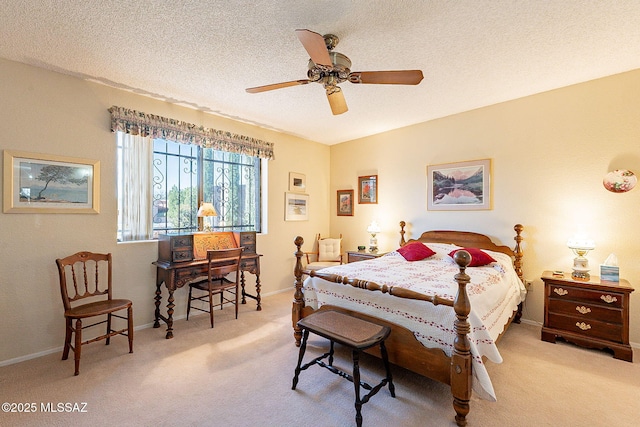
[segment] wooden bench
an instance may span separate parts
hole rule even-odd
[[[296,390],[300,372],[316,364],[354,383],[355,391],[356,423],[358,427],[362,425],[361,407],[383,387],[388,384],[391,396],[395,398],[395,391],[386,349],[384,342],[391,332],[389,327],[354,317],[347,314],[332,310],[320,310],[302,319],[297,323],[303,333],[303,337],[300,348],[298,361],[293,380],[292,390]],[[360,379],[359,360],[360,352],[379,344],[386,375],[379,384],[372,386]],[[330,340],[330,348],[328,352],[303,365],[302,364],[308,337],[310,332]],[[351,375],[333,366],[334,346],[336,342],[351,349],[353,360],[353,370]],[[360,398],[360,386],[370,392],[364,396]],[[328,357],[328,364],[322,361]]]

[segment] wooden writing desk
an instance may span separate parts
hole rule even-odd
[[[256,299],[257,305],[257,310],[261,311],[260,284],[260,254],[255,253],[255,232],[219,232],[217,233],[190,233],[159,236],[158,249],[159,256],[157,261],[153,262],[157,269],[155,304],[155,317],[154,328],[159,328],[161,319],[167,324],[166,339],[173,338],[174,291],[195,279],[207,275],[208,260],[199,258],[204,250],[206,258],[206,247],[213,249],[223,249],[234,247],[244,246],[241,262],[241,275],[240,282],[241,286],[242,304],[246,304],[246,298]],[[256,294],[253,295],[245,291],[245,271],[256,275]],[[162,298],[162,286],[163,282],[168,290],[167,316],[163,316],[160,312],[160,306]]]

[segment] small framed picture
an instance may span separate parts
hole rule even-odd
[[[337,190],[337,216],[354,216],[354,190]]]
[[[378,175],[371,175],[369,176],[364,176],[358,177],[359,204],[378,204]]]
[[[306,189],[306,176],[300,173],[290,172],[289,175],[289,191],[292,192],[305,193]]]
[[[300,194],[288,192],[285,195],[285,221],[303,221],[308,220],[308,207],[309,195],[305,194]]]

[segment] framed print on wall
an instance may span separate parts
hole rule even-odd
[[[478,160],[427,166],[427,210],[491,210],[491,159]]]
[[[287,192],[285,195],[285,221],[301,221],[308,220],[308,207],[309,195]]]
[[[359,198],[358,203],[363,204],[378,204],[378,175],[371,175],[369,176],[364,176],[358,177],[358,186]]]
[[[354,190],[337,190],[337,216],[354,216]]]
[[[99,213],[100,189],[100,161],[94,160],[44,154],[40,154],[17,151],[4,150],[4,169],[3,212],[8,213]]]
[[[306,176],[300,173],[290,172],[289,175],[289,191],[292,192],[305,193],[306,189]]]

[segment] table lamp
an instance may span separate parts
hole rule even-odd
[[[197,213],[197,217],[203,217],[203,231],[208,232],[212,232],[212,227],[209,223],[205,225],[204,224],[205,221],[208,222],[207,217],[213,217],[218,215],[212,203],[203,202],[200,207]]]
[[[376,252],[378,250],[376,234],[380,232],[380,230],[379,226],[376,221],[372,221],[372,222],[367,229],[367,232],[371,234],[369,250],[372,252]]]
[[[594,241],[582,235],[572,237],[568,240],[567,245],[575,254],[572,276],[574,279],[590,280],[588,260],[585,256],[589,251],[595,249],[595,245]]]

